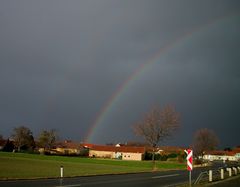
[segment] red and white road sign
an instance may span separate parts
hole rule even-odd
[[[187,155],[187,170],[190,171],[193,169],[193,151],[190,149],[186,150],[185,151]]]

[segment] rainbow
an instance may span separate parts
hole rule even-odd
[[[93,123],[90,127],[84,142],[90,142],[92,143],[94,137],[97,133],[99,129],[100,124],[103,124],[104,119],[108,116],[114,106],[117,104],[121,97],[126,91],[135,80],[137,80],[140,75],[142,75],[145,70],[150,66],[158,62],[163,55],[164,54],[169,53],[175,48],[183,43],[191,40],[196,35],[199,33],[206,31],[213,26],[220,23],[220,24],[225,21],[231,18],[239,15],[235,13],[232,14],[223,16],[216,19],[212,20],[205,24],[191,30],[185,33],[179,37],[170,42],[162,48],[155,54],[146,62],[142,64],[120,85],[106,102],[96,116],[96,117]]]

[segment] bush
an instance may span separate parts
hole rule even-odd
[[[178,161],[178,158],[168,158],[167,161],[175,162]]]
[[[144,160],[152,160],[152,153],[146,152],[144,158]]]
[[[155,154],[154,156],[154,160],[158,160],[165,161],[167,160],[167,155]],[[152,160],[153,153],[146,152],[145,155],[144,161],[145,160]]]
[[[196,159],[193,161],[194,165],[201,165],[205,162],[201,159]]]
[[[161,154],[157,153],[156,155],[155,153],[155,157],[154,155],[155,160],[164,161],[177,161],[181,163],[182,163],[186,160],[186,156],[185,154],[175,153],[165,154]],[[152,160],[152,153],[148,152],[146,152],[144,158],[144,160]]]
[[[170,153],[169,155],[168,153],[168,158],[177,158],[178,154],[174,153]]]
[[[168,155],[161,155],[160,160],[163,161],[167,161],[168,157]]]
[[[177,159],[179,163],[183,163],[186,159],[184,155],[180,154],[179,154],[177,158]]]

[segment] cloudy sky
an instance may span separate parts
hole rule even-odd
[[[29,127],[36,137],[43,129],[57,129],[61,138],[82,141],[86,139],[92,143],[103,143],[142,140],[133,134],[132,125],[141,120],[144,114],[153,106],[163,106],[171,103],[181,115],[181,127],[174,137],[163,144],[188,146],[192,141],[193,133],[200,128],[206,128],[213,129],[219,137],[223,147],[239,145],[240,117],[240,2],[232,0],[214,0],[210,1],[176,0],[165,1],[155,0],[123,0],[119,1],[111,0],[63,1],[1,0],[0,5],[0,132],[5,138],[11,135],[13,128],[22,125]]]

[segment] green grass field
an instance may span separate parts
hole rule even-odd
[[[124,173],[143,172],[147,172],[152,171],[152,161],[124,161],[120,160],[100,159],[87,158],[75,157],[51,156],[40,155],[19,153],[10,153],[0,152],[0,180],[9,179],[19,179],[42,178],[52,178],[60,176],[60,166],[64,166],[64,177],[83,176],[91,175],[114,174]],[[157,170],[176,169],[181,169],[186,168],[186,164],[182,164],[174,162],[156,162]]]

